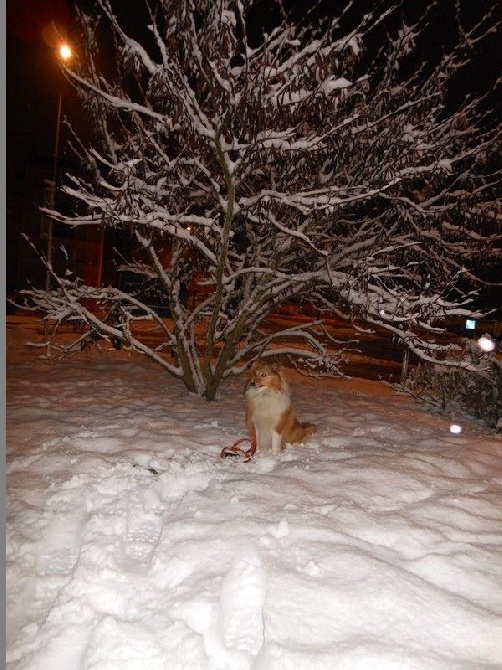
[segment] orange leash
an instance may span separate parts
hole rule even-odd
[[[220,456],[221,458],[234,457],[243,457],[243,462],[248,463],[256,452],[256,433],[253,426],[251,434],[251,439],[247,438],[239,438],[231,447],[226,447],[221,451]],[[241,448],[239,445],[246,441],[250,442],[250,448],[246,450]]]

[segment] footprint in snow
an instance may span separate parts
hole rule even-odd
[[[163,524],[160,516],[153,514],[137,514],[129,514],[127,521],[125,537],[121,541],[119,549],[119,562],[121,567],[126,570],[141,571],[147,571],[152,563],[161,533]]]
[[[37,561],[36,572],[42,576],[69,576],[73,571],[80,556],[83,515],[78,510],[58,516],[50,522],[44,532],[44,537],[41,543]]]
[[[266,592],[266,574],[258,554],[252,553],[236,561],[230,571],[223,580],[220,596],[220,602],[219,623],[224,645],[229,648],[245,651],[254,656],[258,655],[263,644],[264,638],[263,610]]]

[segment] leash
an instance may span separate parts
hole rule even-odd
[[[256,432],[253,427],[251,434],[251,439],[247,438],[239,438],[231,447],[226,447],[221,451],[220,456],[221,458],[234,457],[242,457],[244,464],[250,461],[256,452],[257,447],[256,442]],[[239,445],[244,442],[250,442],[250,446],[248,450],[242,449]]]

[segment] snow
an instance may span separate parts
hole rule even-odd
[[[351,86],[351,82],[344,77],[335,77],[337,76],[326,79],[324,83],[323,81],[322,87],[323,91],[328,95],[334,91],[334,90],[346,88]]]
[[[360,54],[361,50],[361,37],[358,35],[353,35],[349,40],[347,44],[347,46],[351,48],[353,52],[353,53],[356,57]]]
[[[207,403],[187,393],[181,383],[136,354],[94,347],[56,365],[45,362],[43,350],[23,345],[41,340],[40,327],[7,323],[7,661],[9,670],[192,670],[459,669],[502,667],[501,440],[470,420],[432,415],[384,383],[361,380],[313,380],[288,371],[299,418],[319,423],[319,433],[308,445],[288,446],[277,461],[265,452],[248,463],[219,458],[220,450],[244,434],[243,379],[227,381],[217,402]],[[459,435],[449,432],[453,420],[463,428]]]

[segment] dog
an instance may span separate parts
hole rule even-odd
[[[277,363],[269,364],[258,361],[251,366],[245,391],[246,409],[246,425],[251,437],[251,441],[255,440],[257,451],[271,449],[274,456],[278,456],[287,443],[301,443],[316,432],[317,428],[314,424],[299,422],[292,406],[290,388],[281,368]]]

